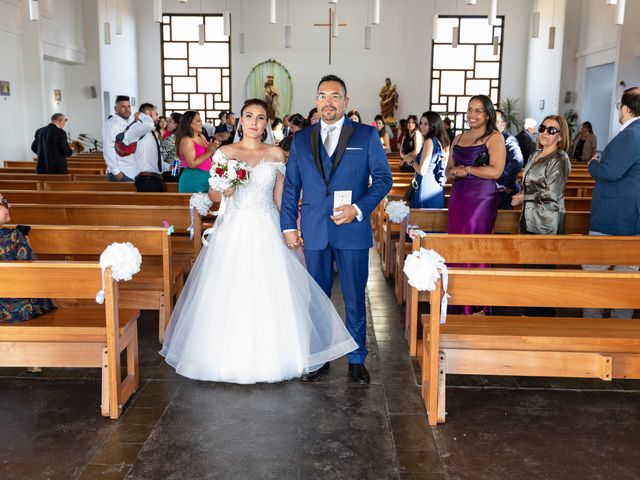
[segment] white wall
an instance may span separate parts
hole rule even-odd
[[[244,26],[246,54],[239,54],[238,35],[241,30],[240,1],[229,2],[232,18],[232,109],[237,111],[244,100],[244,87],[247,76],[255,65],[272,58],[284,64],[290,72],[294,86],[292,111],[306,114],[314,104],[315,89],[320,76],[329,73],[339,74],[346,81],[352,106],[358,108],[367,122],[380,110],[378,93],[388,75],[397,86],[399,93],[398,118],[413,113],[418,114],[427,109],[430,92],[431,34],[433,3],[422,0],[405,0],[399,9],[397,3],[386,0],[381,2],[381,24],[372,27],[371,50],[364,50],[364,30],[367,14],[367,0],[338,2],[339,21],[347,24],[333,42],[333,63],[328,66],[328,33],[326,28],[314,27],[312,23],[327,23],[328,4],[312,0],[291,0],[292,49],[284,49],[285,1],[277,1],[277,24],[268,24],[268,2],[264,0],[244,0]],[[528,27],[529,13],[521,4],[529,5],[529,0],[522,2],[500,2],[498,14],[506,16],[502,95],[523,99],[526,70],[520,66],[527,53],[527,38],[520,33]],[[156,104],[161,105],[160,34],[158,25],[153,22],[153,5],[151,0],[137,0],[136,6],[139,58],[139,84],[141,97]],[[490,0],[480,0],[475,7],[438,2],[439,14],[488,14]],[[180,5],[173,0],[164,0],[165,13],[200,13],[199,1]],[[224,2],[220,0],[204,2],[204,13],[221,13],[224,9]]]
[[[138,55],[137,30],[135,18],[135,4],[141,3],[141,0],[98,0],[99,40],[101,87],[99,98],[102,99],[102,92],[109,92],[113,103],[117,95],[126,95],[137,98],[137,107],[140,103],[138,92],[138,58],[146,55],[144,47]],[[121,10],[123,25],[123,35],[116,35],[116,8],[118,4]],[[111,24],[111,45],[104,45],[104,23],[107,19]],[[102,113],[102,118],[106,118],[112,111]]]
[[[564,20],[565,16],[565,0],[538,0],[537,4],[540,18],[539,38],[529,38],[526,89],[525,116],[541,121],[546,115],[557,114],[560,108],[560,89],[563,53]],[[556,26],[555,43],[555,48],[549,50],[549,30],[551,26]],[[530,27],[525,30],[530,35]]]
[[[0,8],[4,11],[0,18],[0,64],[0,80],[10,81],[11,95],[7,97],[0,97],[0,117],[10,121],[11,128],[0,128],[0,161],[11,159],[24,159],[26,154],[25,144],[30,143],[30,135],[26,134],[24,109],[25,89],[22,59],[23,41],[23,32],[21,18],[22,10],[19,0],[0,0]]]

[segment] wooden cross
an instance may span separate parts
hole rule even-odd
[[[331,65],[332,61],[332,25],[333,27],[332,20],[332,9],[330,6],[329,11],[329,23],[316,23],[312,24],[315,26],[324,27],[330,27],[328,28],[329,36],[329,65]],[[339,23],[338,25],[343,27],[348,25],[345,23]]]

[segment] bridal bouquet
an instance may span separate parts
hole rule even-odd
[[[229,188],[246,184],[249,180],[250,168],[246,163],[232,159],[221,153],[218,155],[214,156],[210,173],[209,184],[212,189],[219,192],[225,191]]]

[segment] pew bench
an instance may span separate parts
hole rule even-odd
[[[33,225],[29,234],[29,243],[40,259],[97,260],[106,247],[115,242],[131,242],[139,251],[142,257],[141,271],[130,281],[120,284],[120,305],[124,308],[135,308],[151,310],[157,310],[159,315],[158,337],[161,344],[172,311],[173,299],[179,295],[183,286],[186,272],[185,266],[179,261],[172,261],[172,254],[170,238],[163,227],[140,227]]]
[[[452,234],[442,235],[432,234],[420,239],[414,239],[413,248],[433,249],[441,255],[448,264],[474,264],[478,263],[507,266],[536,264],[579,268],[583,264],[623,265],[640,263],[640,237],[563,235],[456,235]],[[406,308],[405,333],[409,346],[410,355],[415,356],[420,349],[418,338],[418,317],[419,303],[426,303],[429,297],[426,293],[410,288]],[[470,303],[466,305],[494,305],[490,303]]]
[[[605,319],[446,315],[446,323],[440,325],[441,315],[442,282],[438,281],[436,288],[430,295],[430,314],[422,316],[423,336],[421,388],[430,426],[445,422],[446,408],[446,374],[571,377],[584,378],[597,378],[608,381],[614,378],[640,379],[640,322],[632,320]],[[539,306],[575,308],[594,307],[634,309],[640,307],[640,273],[596,272],[569,270],[473,269],[449,269],[448,283],[449,305],[488,304],[500,306]]]
[[[95,262],[52,262],[28,261],[12,262],[2,261],[0,265],[0,298],[42,298],[93,299],[104,283],[105,299],[103,305],[82,306],[57,309],[44,315],[22,323],[0,323],[0,365],[8,367],[26,367],[35,365],[43,367],[63,367],[102,368],[101,413],[115,420],[121,415],[123,406],[139,386],[137,323],[139,309],[122,309],[118,303],[118,285],[112,278],[111,268],[107,268],[103,275],[99,264]],[[121,355],[126,351],[126,376],[122,379],[121,366]]]

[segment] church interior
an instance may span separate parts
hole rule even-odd
[[[0,132],[0,233],[24,225],[37,262],[9,261],[0,236],[0,298],[52,298],[61,304],[57,311],[19,324],[0,318],[0,407],[2,411],[0,477],[7,479],[570,479],[639,479],[640,461],[637,450],[640,419],[640,276],[638,268],[610,273],[580,268],[587,265],[640,265],[640,219],[632,233],[594,234],[592,211],[602,180],[591,173],[591,164],[614,155],[609,147],[633,122],[624,96],[640,83],[640,0],[0,0],[0,115],[8,121]],[[338,358],[318,379],[246,385],[191,380],[177,374],[159,353],[173,307],[203,244],[202,235],[217,219],[207,207],[202,213],[178,185],[167,180],[164,193],[141,193],[125,182],[110,182],[103,126],[125,96],[133,114],[149,103],[162,116],[195,109],[207,128],[225,127],[220,113],[239,115],[245,99],[266,99],[269,120],[301,114],[307,122],[317,101],[319,79],[330,73],[346,82],[347,111],[357,110],[362,123],[373,126],[381,113],[394,187],[371,215],[372,239],[366,295],[367,384],[355,384],[347,374],[347,358]],[[495,212],[493,235],[447,235],[447,210],[399,205],[416,174],[400,170],[402,119],[432,111],[451,121],[451,138],[470,129],[468,104],[481,93],[500,110],[513,137],[529,127],[540,143],[550,118],[568,129],[570,168],[562,202],[564,230],[556,237],[523,234],[520,207]],[[38,132],[51,121],[62,120],[70,149],[66,173],[36,171]],[[133,282],[119,280],[99,259],[111,242],[132,242],[142,257],[142,269]],[[420,247],[441,253],[449,266],[449,286],[438,274],[432,289],[417,287],[406,268],[412,255],[418,266]],[[93,318],[54,316],[87,305],[101,316]],[[337,277],[331,299],[343,319],[345,303]],[[585,130],[585,121],[594,140],[593,153],[582,163]],[[552,314],[526,321],[527,307],[552,307]],[[610,310],[612,318],[583,318],[583,309]],[[640,144],[625,145],[636,159],[631,171],[640,172]],[[454,187],[448,181],[441,193],[450,210]],[[640,210],[640,173],[634,183],[635,208]],[[471,315],[456,315],[469,305],[487,306]],[[613,318],[615,309],[627,309],[631,318]],[[611,218],[628,206],[612,202]],[[104,307],[93,302],[101,290]],[[3,207],[12,217],[3,223]]]

